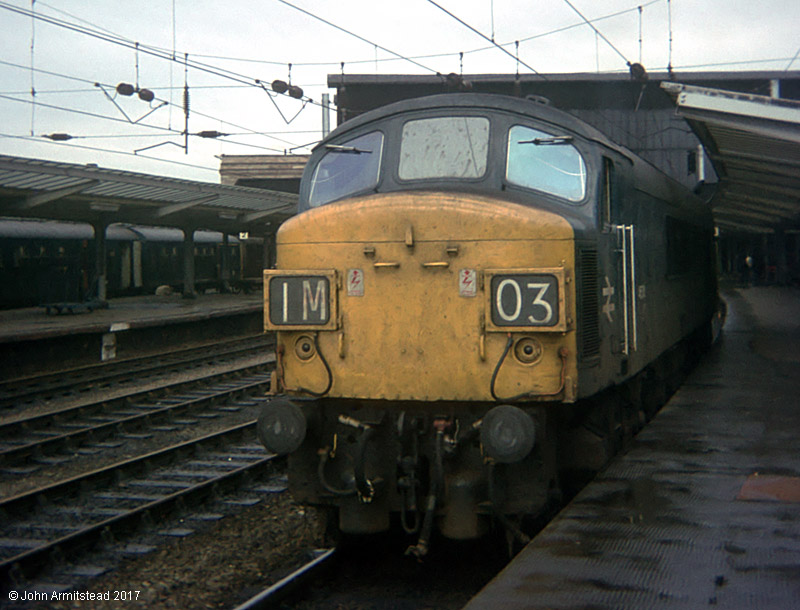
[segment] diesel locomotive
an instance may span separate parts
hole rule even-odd
[[[302,179],[299,212],[277,232],[277,269],[264,270],[264,323],[277,337],[277,367],[273,375],[274,397],[262,407],[258,436],[269,451],[288,455],[289,487],[296,500],[334,510],[343,533],[370,533],[388,529],[394,518],[418,539],[409,552],[425,555],[433,530],[456,540],[480,536],[493,521],[517,533],[520,518],[538,513],[559,493],[564,473],[600,467],[625,434],[630,434],[662,403],[670,381],[693,350],[708,341],[717,308],[713,225],[709,206],[684,187],[582,121],[541,101],[463,92],[402,101],[361,115],[341,125],[315,148]]]

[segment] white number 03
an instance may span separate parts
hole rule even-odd
[[[519,317],[522,310],[523,301],[522,298],[522,290],[519,283],[513,279],[505,279],[498,284],[496,298],[496,305],[498,313],[502,319],[508,322],[513,322]],[[543,299],[551,284],[546,283],[537,283],[531,282],[526,284],[527,288],[537,291],[536,295],[532,302],[533,305],[543,308],[545,316],[540,319],[531,314],[527,316],[528,320],[534,324],[548,324],[552,319],[554,313],[551,304]],[[503,305],[502,300],[505,289],[509,287],[513,290],[515,297],[515,307],[510,315]]]

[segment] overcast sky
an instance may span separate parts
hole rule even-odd
[[[517,62],[428,0],[286,0],[0,0],[0,154],[69,162],[218,183],[219,154],[259,154],[309,151],[302,146],[320,139],[321,101],[328,73],[357,74],[515,73]],[[800,1],[790,0],[436,0],[439,5],[515,55],[515,41],[519,41],[519,73],[626,71],[626,61],[642,63],[650,73],[665,70],[670,60],[670,16],[672,27],[671,63],[675,70],[800,70]],[[312,104],[265,92],[255,81],[289,80],[289,63],[292,83],[301,86]],[[215,130],[230,135],[214,140],[191,136],[185,154],[183,92],[186,81],[190,92],[189,133]],[[117,94],[114,87],[122,82],[154,92],[153,102]],[[57,143],[42,136],[69,133],[71,140]],[[576,10],[593,22],[602,37],[584,23]]]

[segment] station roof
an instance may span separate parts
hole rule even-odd
[[[297,195],[261,189],[185,180],[100,168],[93,165],[79,165],[0,155],[0,216],[85,222],[126,223],[142,225],[214,230],[234,235],[245,231],[256,237],[273,232],[278,225],[296,212]]]
[[[662,87],[674,98],[678,114],[686,120],[703,144],[719,177],[719,186],[712,202],[715,219],[719,226],[751,232],[769,232],[775,229],[800,229],[800,101],[741,93],[677,83],[663,83]]]

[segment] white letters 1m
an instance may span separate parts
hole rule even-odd
[[[312,297],[310,280],[303,280],[303,320],[308,321],[308,309],[310,304],[311,311],[314,312],[319,308],[320,309],[319,318],[321,321],[326,319],[327,315],[326,309],[325,280],[320,279],[317,283],[316,292]]]

